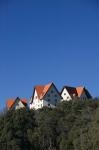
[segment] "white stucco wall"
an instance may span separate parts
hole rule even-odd
[[[30,105],[30,109],[36,109],[44,107],[43,106],[43,100],[40,100],[38,97],[36,90],[35,89],[33,101]]]
[[[14,107],[16,108],[14,109],[20,109],[25,107],[21,101],[17,102],[19,103],[16,103]]]
[[[63,99],[60,101],[70,101],[72,99],[67,90],[66,89],[65,87],[61,95]]]

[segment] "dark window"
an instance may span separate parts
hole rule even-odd
[[[50,101],[50,99],[47,100]]]
[[[66,93],[63,94],[66,95]]]
[[[57,102],[57,99],[55,99],[55,102]]]
[[[48,97],[50,97],[50,94],[48,94]]]
[[[53,93],[53,90],[51,90],[51,93]]]
[[[47,105],[50,106],[50,104]]]
[[[56,97],[57,97],[56,93],[55,96]]]

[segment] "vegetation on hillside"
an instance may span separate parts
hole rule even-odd
[[[99,101],[95,100],[72,100],[74,101],[64,102],[60,103],[55,109],[53,109],[45,107],[43,109],[37,110],[28,110],[30,111],[22,110],[17,110],[15,111],[11,110],[0,114],[0,150],[99,150]]]

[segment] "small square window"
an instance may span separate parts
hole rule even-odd
[[[50,97],[50,94],[46,95],[49,97]]]
[[[50,104],[47,105],[50,106]]]
[[[50,99],[47,100],[50,101]]]
[[[53,90],[51,90],[51,93],[53,93]]]
[[[66,93],[63,94],[66,95]]]

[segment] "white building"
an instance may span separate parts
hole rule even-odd
[[[18,97],[15,99],[8,99],[7,102],[7,108],[8,110],[13,109],[15,110],[24,108],[27,109],[27,99],[21,99]]]
[[[76,98],[83,99],[88,99],[92,98],[92,97],[88,90],[84,87],[75,87],[77,88],[74,87],[64,86],[61,92],[62,100],[63,101],[68,101]]]
[[[37,109],[41,108],[45,106],[49,107],[54,108],[57,104],[58,103],[60,102],[62,98],[56,87],[53,83],[49,83],[51,84],[43,85],[44,86],[40,85],[34,87],[33,96],[31,97],[30,104],[30,109]]]

